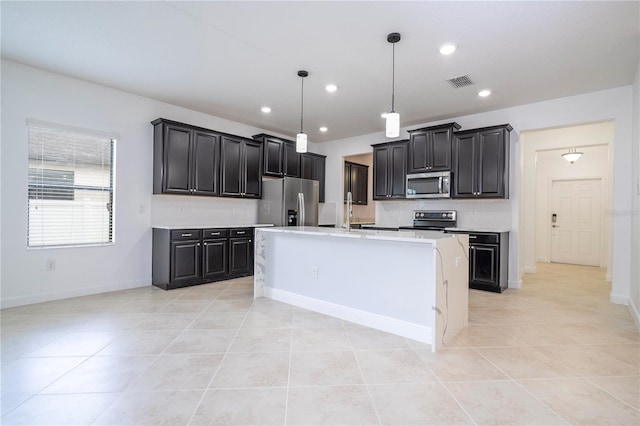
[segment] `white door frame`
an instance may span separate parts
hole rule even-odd
[[[606,176],[583,176],[570,178],[560,177],[551,177],[548,182],[547,201],[547,222],[550,226],[550,219],[553,212],[552,199],[552,187],[554,182],[561,182],[587,180],[600,180],[601,199],[601,203],[603,207],[600,218],[601,222],[600,231],[600,236],[599,258],[598,262],[600,267],[607,267],[608,250],[609,244],[609,239],[606,234],[607,226],[605,219],[605,212],[608,207],[607,200],[607,195]],[[549,256],[549,263],[552,263],[552,238],[550,230],[547,244],[547,248]]]

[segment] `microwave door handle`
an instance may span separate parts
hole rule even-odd
[[[440,177],[438,181],[438,186],[439,194],[442,194],[443,192],[443,181],[444,177]]]

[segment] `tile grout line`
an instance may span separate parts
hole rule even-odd
[[[237,329],[223,356],[215,370],[204,391],[200,399],[194,409],[192,414],[186,424],[186,425],[190,425],[193,420],[207,393],[211,388],[211,386],[230,350],[245,322],[248,316],[255,304],[255,297],[254,297],[251,304],[244,317],[241,323]],[[215,300],[213,301],[218,300],[219,295]]]
[[[383,424],[380,417],[378,410],[372,395],[368,384],[367,383],[361,368],[359,360],[348,329],[343,321],[342,325],[345,332],[351,348],[354,358],[355,358],[357,367],[362,379],[362,382],[367,392],[367,394],[374,410],[374,412],[378,421],[378,426]]]
[[[586,377],[581,377],[581,378],[614,398],[633,409],[638,412],[640,413],[640,405],[639,407],[635,407],[617,396],[607,390],[596,383],[595,383],[591,380],[595,378],[601,378],[599,377],[591,377],[591,379]],[[614,376],[610,378],[629,377],[639,377],[637,376]],[[611,377],[607,377],[605,378],[609,378]]]
[[[291,376],[291,369],[293,349],[293,337],[294,329],[293,325],[295,314],[295,307],[292,311],[291,322],[290,338],[289,353],[289,358],[287,378],[287,382],[285,396],[285,409],[283,425],[287,425],[288,414],[289,406],[289,395]]]
[[[473,423],[473,424],[477,426],[478,424],[476,421],[461,403],[453,394],[438,375],[432,370],[428,363],[422,358],[413,345],[409,345],[419,358],[436,379],[437,381],[442,387],[451,397]],[[436,351],[432,353],[437,353]],[[431,348],[431,345],[428,346]]]
[[[486,356],[474,348],[471,349],[488,362],[495,368],[507,377],[510,381],[514,383],[532,397],[532,398],[540,403],[549,410],[556,415],[563,421],[570,426],[571,422],[566,419],[558,413],[556,411],[530,392],[519,383],[517,379],[514,378],[501,369]]]

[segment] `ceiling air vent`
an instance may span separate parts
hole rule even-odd
[[[460,76],[448,79],[447,81],[455,88],[459,88],[467,86],[474,84],[467,75],[463,75],[465,76]]]

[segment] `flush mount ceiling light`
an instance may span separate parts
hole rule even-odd
[[[450,44],[446,44],[440,47],[439,52],[443,55],[450,55],[455,52],[456,48],[457,48],[455,44],[449,43]]]
[[[328,128],[324,126],[323,126],[319,128],[319,131],[324,133],[325,132],[329,131],[328,130]]]
[[[307,153],[307,135],[303,131],[303,118],[304,96],[304,78],[308,76],[308,72],[304,70],[300,70],[297,74],[301,79],[301,103],[300,132],[296,136],[296,152],[303,153]]]
[[[261,111],[264,113],[269,113],[271,112],[271,108],[267,106],[265,106],[261,108]]]
[[[478,92],[478,96],[483,97],[488,97],[491,93],[491,91],[487,89],[485,89]]]
[[[328,84],[325,86],[325,90],[330,93],[336,92],[338,88],[335,84]]]
[[[575,148],[569,148],[569,150],[567,153],[561,154],[562,157],[571,164],[573,164],[584,154],[581,152],[577,152]]]
[[[399,136],[400,122],[399,114],[395,112],[395,44],[401,39],[401,35],[398,33],[390,33],[387,37],[387,41],[392,44],[392,99],[391,110],[386,117],[386,137],[391,138]]]

